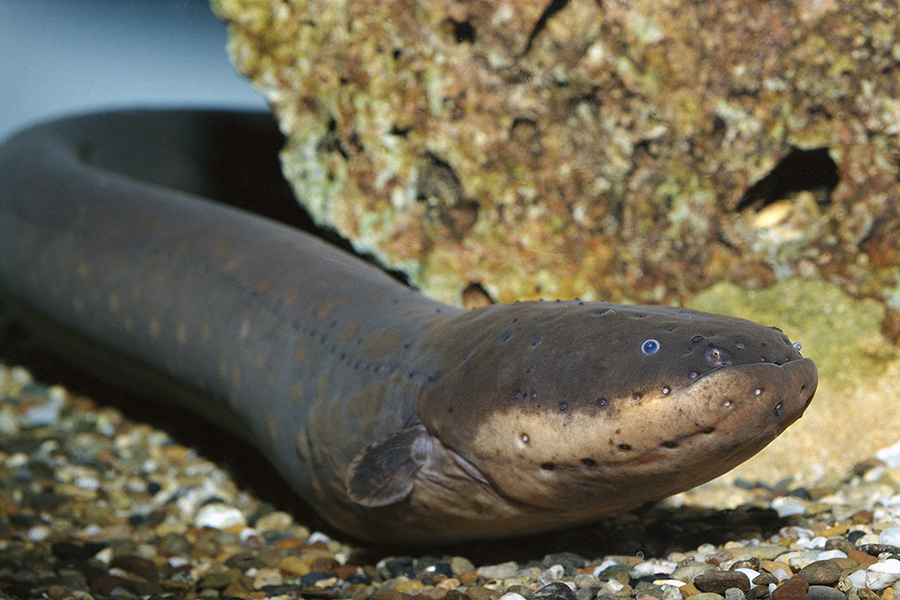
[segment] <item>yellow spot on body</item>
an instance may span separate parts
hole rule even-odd
[[[84,313],[85,305],[83,299],[79,297],[72,297],[72,304],[75,312],[80,313]]]
[[[242,380],[242,369],[236,365],[232,367],[231,379],[232,385],[235,389],[240,388]]]
[[[304,398],[304,388],[300,382],[294,384],[292,388],[291,395],[291,399],[292,403],[296,406],[302,406]]]
[[[276,282],[274,278],[268,278],[261,282],[260,282],[256,289],[257,293],[261,296],[266,295],[270,292]]]
[[[169,358],[167,358],[165,362],[166,367],[169,372],[173,374],[177,374],[177,367],[174,361],[173,361]]]
[[[305,345],[301,345],[296,348],[295,353],[295,360],[297,363],[301,363],[305,362],[307,355],[307,348]]]
[[[270,439],[274,440],[277,438],[278,428],[278,421],[273,413],[267,411],[266,418],[267,432]]]
[[[216,242],[214,247],[217,252],[222,253],[228,250],[232,246],[233,242],[231,239],[226,238],[222,238]]]
[[[309,463],[311,462],[311,452],[308,438],[305,433],[305,430],[302,428],[297,431],[295,438],[295,445],[299,456],[304,462]]]
[[[255,356],[255,364],[256,368],[261,370],[264,366],[266,357],[265,353],[261,351],[258,351]]]
[[[228,365],[225,359],[219,359],[217,366],[218,373],[221,379],[226,379],[228,371]]]
[[[296,302],[300,295],[298,290],[294,289],[290,291],[282,297],[280,302],[282,306],[292,306]]]
[[[223,265],[222,270],[223,274],[230,275],[235,271],[240,268],[241,264],[240,260],[233,258],[227,262]]]
[[[148,332],[152,338],[157,338],[160,332],[161,325],[159,318],[155,316],[151,316],[148,323]]]
[[[132,333],[134,330],[134,323],[132,317],[128,316],[124,316],[122,323],[124,328],[128,333]]]
[[[201,339],[204,343],[208,343],[211,339],[212,335],[212,327],[208,324],[203,324],[201,331]]]
[[[239,332],[239,339],[245,339],[249,334],[251,329],[251,325],[249,320],[244,320],[241,325]]]
[[[88,263],[81,261],[77,266],[77,273],[79,277],[83,278],[87,277],[90,273],[90,267]]]
[[[183,346],[187,343],[188,339],[188,328],[184,322],[179,322],[176,326],[176,337],[178,344]]]
[[[120,300],[118,294],[113,292],[108,295],[107,300],[107,306],[110,312],[117,312],[120,308]]]

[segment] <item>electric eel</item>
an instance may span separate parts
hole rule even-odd
[[[754,455],[803,414],[817,388],[817,368],[781,330],[740,319],[679,308],[572,301],[529,301],[464,310],[428,299],[370,264],[299,229],[203,196],[235,173],[215,166],[218,149],[228,147],[234,168],[255,163],[254,131],[274,129],[271,118],[257,113],[136,110],[77,116],[39,125],[13,136],[0,147],[0,294],[13,313],[75,361],[158,400],[178,402],[247,438],[265,454],[302,498],[335,527],[364,540],[421,544],[518,535],[589,522],[704,483]]]

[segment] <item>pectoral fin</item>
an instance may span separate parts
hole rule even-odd
[[[366,507],[386,506],[401,501],[411,492],[417,473],[430,458],[432,445],[431,439],[424,426],[418,425],[388,436],[370,444],[358,453],[349,466],[346,482],[349,497],[355,502]]]

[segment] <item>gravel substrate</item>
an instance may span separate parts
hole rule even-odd
[[[900,478],[900,451],[889,451],[839,477],[803,487],[790,481],[710,487],[588,527],[526,539],[426,551],[355,546],[297,523],[292,515],[239,489],[225,471],[155,428],[129,421],[116,410],[33,381],[27,370],[0,366],[0,598],[369,598],[401,600],[419,595],[425,600],[582,600],[624,598],[671,600],[753,600],[770,596],[774,600],[892,600],[900,586],[900,498],[895,482]],[[703,508],[711,501],[734,509]]]

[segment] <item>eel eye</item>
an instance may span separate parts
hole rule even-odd
[[[653,339],[648,339],[642,343],[641,348],[642,353],[649,356],[657,353],[660,348],[660,344],[657,340]]]

